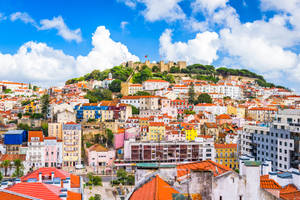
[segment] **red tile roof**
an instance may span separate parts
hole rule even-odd
[[[25,161],[26,157],[26,154],[4,154],[0,156],[0,161],[9,160],[9,161],[13,161],[17,159],[20,159],[21,161]]]
[[[17,184],[16,184],[8,188],[7,189],[7,190],[30,196],[33,197],[44,200],[58,200],[60,199],[59,196],[61,188],[57,186],[49,185],[51,184],[39,183],[22,182]]]
[[[271,179],[261,179],[260,182],[260,187],[263,189],[281,189],[281,187],[275,180]]]
[[[286,186],[282,189],[281,188],[280,194],[280,198],[284,200],[300,200],[300,192],[297,188],[297,187],[291,184],[290,184]]]
[[[28,142],[32,142],[32,137],[38,137],[39,139],[39,141],[44,141],[43,132],[41,131],[29,131],[28,134]],[[34,142],[36,142],[35,140]]]
[[[164,122],[149,122],[149,126],[164,126]]]
[[[40,168],[22,177],[21,176],[21,181],[27,181],[29,179],[34,178],[38,180],[39,176],[39,173],[42,173],[42,176],[46,176],[51,177],[51,173],[54,172],[54,177],[60,178],[63,179],[67,179],[65,178],[70,177],[71,174],[67,172],[60,169],[58,169],[54,167],[42,167],[44,168]]]
[[[151,80],[144,81],[147,82],[163,82],[167,83],[169,81],[155,79],[151,79]]]
[[[235,148],[236,149],[237,148],[237,144],[215,144],[215,148]]]
[[[180,193],[178,191],[173,188],[167,183],[163,180],[157,175],[156,176],[149,179],[149,181],[144,184],[139,188],[134,191],[130,197],[129,200],[171,200],[172,198],[172,194],[176,193]]]
[[[212,172],[213,172],[214,176],[216,176],[220,175],[229,171],[233,171],[229,167],[222,165],[210,160],[206,160],[204,161],[194,162],[185,164],[181,164],[177,165],[177,176],[179,179],[184,176],[192,170],[208,170]]]
[[[26,196],[22,194],[17,193],[7,190],[1,190],[0,192],[1,200],[31,200],[32,198],[28,196]]]

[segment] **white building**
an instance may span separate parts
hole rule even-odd
[[[169,83],[168,81],[162,80],[148,80],[144,82],[143,83],[143,89],[146,90],[157,90],[165,88],[168,88],[170,84]]]
[[[45,149],[43,132],[41,131],[29,131],[28,134],[28,147],[26,155],[26,162],[28,163],[29,167],[35,167],[39,168],[44,166],[45,160],[45,154],[44,156]]]
[[[228,107],[215,104],[205,103],[202,103],[198,104],[194,106],[194,110],[197,114],[201,111],[204,112],[204,111],[212,113],[214,115],[227,114],[227,108]]]
[[[112,78],[112,74],[110,72],[107,79],[106,77],[106,79],[102,81],[102,87],[107,89],[108,87],[109,89],[109,86],[115,79]]]

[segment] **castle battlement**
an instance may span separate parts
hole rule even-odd
[[[125,63],[122,63],[122,65],[126,66],[134,69],[138,67],[140,68],[145,65],[151,69],[155,66],[157,66],[160,70],[162,72],[166,71],[170,71],[171,67],[175,66],[176,67],[180,67],[178,68],[182,69],[186,68],[186,62],[184,61],[180,61],[176,62],[170,61],[167,63],[163,62],[165,61],[160,61],[156,63],[150,63],[149,59],[148,61],[147,59],[144,63],[138,62],[129,61]]]

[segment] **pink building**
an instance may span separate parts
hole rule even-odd
[[[120,129],[119,128],[118,133],[114,134],[114,148],[117,149],[122,148],[124,145],[124,140],[127,140],[131,138],[135,138],[139,135],[139,131],[140,131],[138,127],[131,127],[133,128],[124,129]]]
[[[102,167],[100,166],[106,167],[111,165],[112,164],[115,157],[115,150],[110,150],[106,148],[99,144],[94,144],[94,145],[90,147],[86,150],[88,157],[88,164],[89,166],[98,167]]]
[[[62,141],[57,139],[56,137],[46,137],[44,138],[45,150],[45,154],[44,152],[45,158],[45,167],[61,167],[62,165]]]

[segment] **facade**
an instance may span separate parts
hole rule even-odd
[[[43,167],[45,163],[45,149],[43,132],[41,131],[29,131],[28,134],[28,149],[26,155],[26,162],[28,163],[29,167],[37,167],[35,168]]]
[[[272,122],[278,110],[277,108],[273,108],[257,107],[253,107],[248,109],[247,116],[248,117],[252,118],[254,120],[264,122]]]
[[[147,135],[147,140],[150,141],[154,141],[163,140],[165,137],[165,126],[163,122],[150,122],[149,125],[149,131]]]
[[[143,91],[143,85],[139,84],[131,84],[130,86],[129,84],[128,90],[128,94],[126,95],[133,95],[140,91]]]
[[[278,170],[285,171],[292,167],[298,168],[300,162],[299,151],[300,153],[299,145],[299,141],[300,129],[298,125],[300,121],[300,112],[297,110],[283,110],[276,116],[275,121],[271,124],[267,125],[250,125],[244,126],[243,131],[241,137],[241,148],[242,154],[250,155],[254,157],[260,161],[270,160],[272,163],[272,170],[274,171]]]
[[[9,130],[11,131],[7,131],[4,135],[4,144],[6,147],[6,154],[19,154],[20,150],[21,145],[22,147],[23,142],[27,142],[27,132],[23,130]]]
[[[44,154],[45,158],[45,162],[44,166],[47,167],[61,167],[62,165],[63,148],[62,147],[62,140],[58,139],[55,137],[45,137],[44,140],[45,150]]]
[[[143,89],[146,90],[159,90],[161,89],[168,88],[170,84],[168,81],[162,80],[158,80],[154,79],[152,80],[148,80],[143,82]]]
[[[62,139],[62,123],[48,123],[48,136],[50,137],[54,137],[58,139]]]
[[[94,145],[90,147],[85,151],[87,151],[88,159],[88,165],[92,167],[107,167],[111,165],[112,165],[113,162],[115,157],[115,152],[114,150],[110,150],[106,148],[99,144],[94,144]]]
[[[216,156],[215,155],[216,162],[232,169],[236,169],[239,167],[238,154],[237,148],[237,144],[215,144],[215,148]]]
[[[212,137],[207,139],[198,139],[200,140],[186,142],[182,141],[174,142],[172,141],[168,142],[164,141],[158,142],[138,142],[131,140],[125,141],[124,150],[124,161],[127,162],[159,162],[157,161],[168,163],[173,162],[173,163],[185,161],[192,161],[205,160],[209,159],[211,160],[215,160],[215,151]]]
[[[74,166],[78,164],[81,164],[81,125],[73,122],[68,122],[70,123],[65,123],[62,128],[63,130],[63,166]]]

